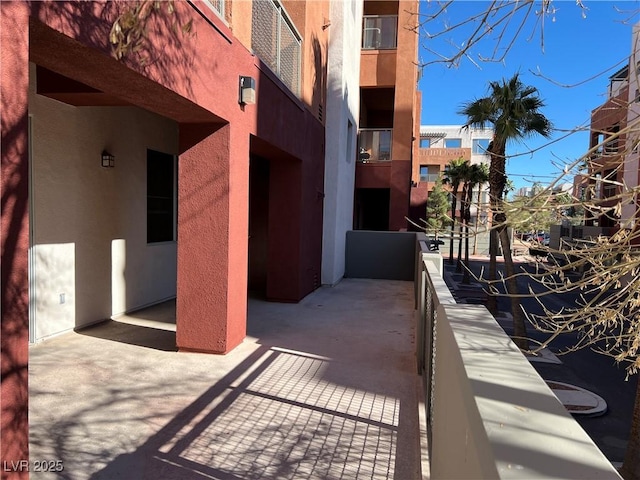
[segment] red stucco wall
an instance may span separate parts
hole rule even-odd
[[[2,203],[2,217],[1,224],[2,250],[1,269],[2,275],[1,334],[1,388],[0,392],[1,412],[0,440],[2,465],[16,465],[28,457],[28,250],[29,243],[28,192],[28,45],[28,6],[23,3],[0,2],[1,22],[1,87],[0,91],[2,135],[1,151],[2,159],[1,191]],[[27,470],[23,468],[10,468],[2,474],[4,478],[28,478]]]
[[[131,105],[135,105],[177,121],[180,125],[178,248],[177,344],[181,350],[226,353],[243,340],[246,328],[249,154],[255,137],[262,145],[274,171],[270,199],[281,208],[270,211],[270,252],[267,289],[276,300],[297,301],[318,286],[321,257],[321,231],[324,158],[324,128],[304,104],[290,93],[272,73],[234,37],[228,27],[210,12],[204,15],[187,2],[177,2],[174,16],[151,15],[147,40],[139,54],[155,60],[142,62],[137,54],[118,61],[111,56],[108,36],[113,19],[126,4],[115,2],[1,2],[2,16],[2,283],[2,460],[22,459],[27,455],[28,247],[28,166],[27,97],[29,60]],[[256,78],[257,105],[239,105],[237,95],[239,74]],[[171,28],[176,21],[179,26],[192,21],[191,35]]]

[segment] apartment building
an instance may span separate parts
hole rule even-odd
[[[617,201],[614,197],[622,192],[622,181],[624,177],[627,130],[627,108],[629,100],[629,66],[626,65],[609,77],[608,98],[604,103],[592,111],[591,116],[588,167],[589,185],[579,193],[580,198],[586,196],[597,201],[602,210],[597,213],[587,213],[585,220],[585,226],[595,226],[608,229],[618,226],[618,216],[613,212]]]
[[[413,223],[421,225],[420,219],[424,219],[427,199],[436,182],[440,180],[448,163],[453,160],[461,158],[468,161],[472,164],[484,163],[489,164],[490,159],[487,150],[493,135],[493,129],[464,128],[460,125],[421,125],[419,139],[419,154],[412,167],[411,180],[410,217]],[[489,207],[488,184],[482,186],[474,196],[475,207],[472,208],[473,224],[477,216],[480,223],[485,223],[489,217]]]
[[[390,1],[365,0],[360,61],[360,102],[358,148],[355,182],[354,229],[373,230],[406,230],[409,204],[412,159],[417,153],[416,140],[418,136],[420,96],[417,92],[417,60],[418,39],[414,29],[418,21],[418,2],[414,0]]]
[[[344,273],[344,233],[352,227],[359,100],[359,54],[363,7],[360,1],[192,1],[162,2],[0,2],[2,42],[1,74],[2,128],[2,262],[3,446],[3,459],[26,458],[26,417],[5,412],[27,412],[28,344],[175,297],[178,350],[225,354],[241,342],[245,335],[248,292],[275,301],[296,302],[323,283],[335,283]],[[410,154],[403,150],[407,135],[398,134],[396,154],[410,162]],[[400,86],[397,94],[402,101],[414,98]],[[399,112],[396,124],[409,125],[411,121]],[[400,45],[408,45],[409,33],[402,29]],[[395,1],[395,15],[405,11]]]
[[[629,188],[634,188],[640,185],[640,126],[638,122],[640,118],[640,83],[638,78],[640,73],[640,22],[634,25],[631,44],[631,51],[629,63],[630,73],[628,78],[629,86],[628,91],[627,116],[626,123],[628,127],[627,139],[628,138],[624,172],[623,173],[624,184]],[[637,228],[640,202],[640,197],[636,194],[634,200],[623,202],[621,224],[622,228]]]

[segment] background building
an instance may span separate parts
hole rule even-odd
[[[413,222],[421,225],[420,219],[425,217],[426,201],[429,193],[444,174],[445,167],[450,161],[461,158],[468,161],[472,164],[484,163],[489,165],[489,157],[486,152],[493,135],[493,129],[464,128],[460,125],[422,125],[420,129],[419,158],[413,163],[412,170],[411,206],[410,217]],[[472,216],[472,222],[475,226],[476,218],[480,224],[485,224],[490,217],[489,210],[488,184],[483,184],[474,195],[474,205],[471,210]]]

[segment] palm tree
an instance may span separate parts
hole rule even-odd
[[[463,175],[467,161],[460,157],[461,158],[451,160],[445,167],[444,171],[444,175],[442,180],[444,184],[450,184],[452,188],[451,201],[452,205],[451,210],[451,216],[452,220],[451,225],[451,230],[449,254],[449,264],[453,264],[453,248],[457,202],[458,191],[460,184],[463,180]]]
[[[502,247],[507,281],[507,290],[510,295],[517,295],[518,291],[511,254],[510,244],[502,202],[506,184],[506,147],[508,142],[517,141],[537,133],[547,138],[551,133],[553,124],[539,111],[545,104],[538,94],[537,88],[523,85],[517,72],[511,79],[506,80],[490,82],[488,96],[471,101],[462,105],[459,113],[467,117],[466,128],[473,127],[483,128],[488,125],[493,126],[494,134],[488,148],[490,158],[489,187],[491,208],[493,217],[492,224],[492,234],[490,238],[490,257],[489,280],[496,280],[496,263],[498,238]],[[525,321],[517,299],[511,296],[511,309],[514,325],[514,341],[520,348],[528,349]],[[496,311],[495,296],[490,296],[491,310]]]
[[[464,269],[462,283],[465,284],[470,284],[470,273],[468,268],[469,264],[469,225],[471,218],[471,207],[473,199],[473,191],[476,186],[480,186],[489,181],[489,169],[487,165],[483,163],[470,165],[467,178],[467,183],[468,185],[466,198],[464,202],[465,206],[464,211],[465,237],[465,259],[464,263],[466,268]],[[480,187],[477,194],[480,195]]]
[[[458,251],[455,273],[462,273],[462,245],[463,235],[466,228],[466,210],[467,206],[466,202],[468,194],[470,170],[470,164],[467,160],[462,166],[460,172],[460,176],[463,186],[461,195],[460,216],[460,221],[458,227]]]

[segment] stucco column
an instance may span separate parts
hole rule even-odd
[[[232,135],[232,127],[227,124],[180,155],[178,181],[178,263],[177,296],[177,345],[180,350],[213,353],[226,353],[239,344],[246,335],[247,251],[248,219],[248,180],[249,146],[248,135]],[[191,127],[182,125],[181,136],[189,136]]]
[[[414,112],[417,76],[417,69],[415,62],[417,55],[417,34],[405,26],[416,24],[418,3],[414,0],[399,1],[398,12],[398,22],[395,96],[394,107],[391,184],[390,203],[389,230],[397,230],[407,228],[407,222],[405,218],[409,213],[409,204],[411,173],[411,165],[415,126],[414,113],[419,119],[419,112]]]
[[[28,24],[29,6],[22,2],[0,2],[2,55],[0,61],[1,83],[0,91],[2,140],[1,145],[1,189],[2,202],[1,225],[2,250],[1,269],[2,274],[1,362],[1,433],[0,440],[2,465],[16,465],[9,471],[3,471],[3,478],[28,478],[28,470],[21,461],[28,459],[28,258],[29,235],[28,194],[28,83],[29,71],[28,67],[29,47]]]

